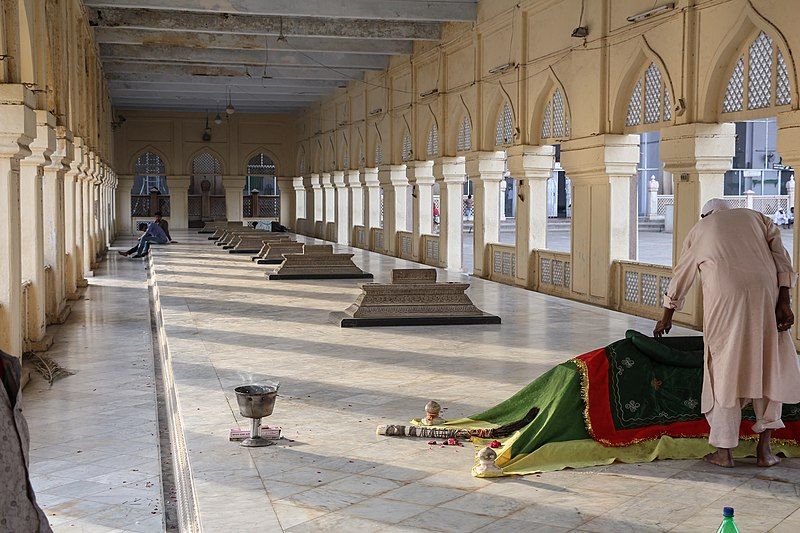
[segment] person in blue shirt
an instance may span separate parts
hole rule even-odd
[[[166,244],[170,242],[169,238],[157,221],[148,223],[142,222],[138,223],[138,229],[143,232],[135,246],[126,251],[118,251],[119,254],[126,257],[130,256],[134,258],[141,258],[148,254],[151,243]]]

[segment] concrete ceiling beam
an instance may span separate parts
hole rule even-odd
[[[231,91],[231,100],[235,103],[241,101],[254,101],[258,102],[267,101],[296,102],[311,103],[319,98],[319,94],[271,94],[265,93],[259,94],[255,94],[243,92],[238,89]],[[157,100],[167,98],[173,98],[173,95],[167,96],[153,92],[151,93],[145,93],[133,91],[111,91],[112,101],[131,99],[150,99]],[[197,92],[185,93],[177,95],[177,99],[200,99],[225,103],[228,97],[226,92]]]
[[[139,46],[111,44],[100,44],[100,55],[105,60],[144,60],[163,63],[199,63],[219,65],[248,65],[256,67],[263,67],[266,55],[263,50],[243,50],[209,49],[161,45],[145,45]],[[314,52],[310,53],[278,50],[270,50],[268,56],[268,66],[281,67],[317,67],[321,65],[334,68],[354,68],[368,70],[380,70],[388,67],[388,57],[368,54],[346,54],[331,52]]]
[[[310,52],[321,51],[344,53],[391,55],[410,54],[412,50],[412,42],[407,40],[383,40],[319,37],[293,37],[285,43],[277,41],[277,36],[270,36],[246,34],[222,34],[102,27],[96,27],[94,30],[96,42],[103,44],[136,45],[162,45],[191,47],[201,49],[263,50],[266,38],[270,50],[284,50]]]
[[[150,61],[125,61],[105,60],[103,68],[109,79],[124,79],[114,76],[120,73],[133,73],[149,79],[157,79],[159,75],[178,77],[183,77],[184,81],[190,81],[189,77],[224,77],[229,85],[244,82],[244,78],[250,79],[256,84],[260,83],[261,72],[258,67],[231,66],[172,64],[154,64]],[[363,78],[363,70],[358,69],[340,68],[333,69],[320,67],[312,68],[273,67],[268,70],[268,74],[274,79],[295,80],[355,80]]]
[[[269,79],[263,80],[258,77],[240,77],[235,80],[230,76],[197,75],[169,73],[153,73],[130,71],[109,72],[105,66],[106,78],[110,84],[119,83],[178,84],[223,86],[233,84],[251,87],[307,87],[332,89],[346,83],[340,79],[305,79],[301,80],[293,79]]]
[[[262,0],[92,0],[84,0],[85,4],[92,7],[104,7],[164,9],[203,12],[217,12],[241,14],[299,17],[357,18],[373,19],[393,19],[431,21],[474,21],[476,16],[476,2],[472,0],[429,0],[421,2],[417,0],[337,0],[271,0],[267,2]]]
[[[218,33],[266,35],[278,35],[282,30],[285,36],[312,36],[381,39],[440,40],[442,27],[436,22],[401,21],[397,19],[376,21],[368,19],[333,19],[329,18],[226,14],[211,12],[172,11],[153,9],[104,8],[86,8],[90,25],[98,27],[118,27],[151,30],[173,30]]]
[[[145,93],[208,93],[225,94],[225,84],[215,83],[199,83],[179,82],[165,82],[131,81],[109,80],[108,85],[113,95],[118,92]],[[288,95],[297,94],[311,94],[322,95],[329,94],[335,85],[317,85],[313,82],[303,85],[296,82],[291,85],[244,85],[239,83],[235,84],[240,90],[255,94],[274,95],[284,94]],[[286,80],[266,80],[270,81],[288,81]]]
[[[154,110],[168,112],[191,112],[195,113],[205,111],[205,108],[194,106],[179,106],[171,103],[165,105],[145,103],[141,104],[129,103],[131,104],[120,105],[114,104],[115,113],[124,113],[125,110]],[[280,107],[255,107],[251,108],[245,107],[237,107],[237,113],[272,114],[288,114],[297,113],[300,109]],[[216,112],[208,111],[210,122]]]

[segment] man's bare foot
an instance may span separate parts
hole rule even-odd
[[[734,463],[730,449],[717,449],[717,451],[706,455],[703,459],[707,462],[721,467],[730,468],[734,467]]]
[[[772,431],[771,429],[767,429],[760,434],[757,449],[757,465],[763,467],[770,467],[780,463],[780,458],[773,454],[770,443]]]

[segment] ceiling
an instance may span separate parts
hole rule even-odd
[[[365,71],[386,69],[390,55],[410,54],[413,41],[439,41],[442,21],[475,21],[476,0],[84,0],[99,48],[114,107],[187,111],[222,111],[228,103],[228,93],[236,110],[246,112],[292,112],[305,107],[353,79],[363,79]]]

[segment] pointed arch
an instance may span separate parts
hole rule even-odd
[[[661,57],[652,49],[644,36],[637,38],[637,45],[629,61],[617,90],[612,113],[612,131],[629,133],[656,130],[665,125],[673,123],[674,115],[673,111],[675,91],[670,73]]]
[[[440,154],[439,138],[438,127],[435,121],[434,121],[429,130],[426,142],[426,154],[429,159],[438,157]]]
[[[350,159],[349,146],[346,133],[343,129],[339,136],[340,139],[338,144],[339,148],[339,157],[336,158],[340,163],[341,170],[348,170],[350,167]]]
[[[708,75],[701,89],[699,116],[701,120],[712,122],[727,122],[773,116],[781,111],[798,108],[797,76],[793,55],[785,37],[780,30],[766,19],[747,1],[738,19],[717,49],[710,63],[711,68],[706,69]],[[751,103],[750,94],[758,95]],[[755,68],[751,78],[751,63]],[[742,96],[738,94],[741,86]]]
[[[137,160],[143,155],[148,152],[157,156],[161,161],[164,167],[164,175],[167,176],[171,173],[169,159],[164,152],[149,143],[134,153],[130,160],[129,167],[132,171],[135,167]]]
[[[513,113],[510,102],[504,98],[494,121],[494,145],[500,147],[513,145],[515,135],[515,126],[513,118]]]
[[[304,176],[307,171],[307,166],[306,155],[304,147],[301,144],[298,148],[296,160],[296,168],[298,176]]]
[[[571,138],[572,126],[571,112],[566,90],[551,68],[541,93],[535,104],[535,110],[530,128],[531,136],[537,144],[553,144]]]
[[[401,162],[407,162],[413,159],[413,155],[412,140],[410,132],[408,128],[404,127],[401,147]]]
[[[251,159],[252,159],[260,154],[264,154],[272,163],[275,167],[276,175],[280,175],[283,170],[283,168],[276,154],[270,149],[263,145],[251,150],[243,159],[243,168],[246,169]]]
[[[472,126],[469,114],[465,112],[458,123],[456,146],[456,152],[467,152],[472,150]]]
[[[217,151],[207,146],[203,147],[198,149],[189,156],[186,163],[186,170],[189,175],[193,174],[193,164],[196,159],[204,154],[208,154],[218,162],[220,175],[225,174],[227,167],[224,157]]]
[[[151,147],[147,147],[139,151],[132,160],[130,168],[133,174],[134,178],[131,188],[131,192],[138,194],[146,194],[153,187],[157,187],[162,194],[169,194],[169,189],[167,181],[167,176],[166,163],[161,152]]]

